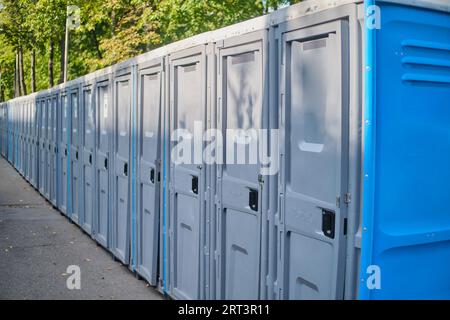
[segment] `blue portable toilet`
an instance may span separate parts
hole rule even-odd
[[[365,84],[363,127],[364,135],[364,158],[362,244],[359,297],[363,299],[450,299],[450,210],[447,204],[450,194],[448,183],[450,178],[450,4],[448,0],[420,1],[393,1],[366,1],[365,54],[364,78]],[[373,24],[377,14],[382,18]]]

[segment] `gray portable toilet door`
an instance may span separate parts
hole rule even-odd
[[[27,123],[26,120],[26,102],[22,102],[21,109],[22,114],[21,118],[22,126],[21,124],[22,130],[22,156],[21,163],[22,173],[26,178],[27,166],[26,168],[27,161],[27,157],[26,159],[27,153],[27,144],[26,139],[27,135],[26,128]]]
[[[60,157],[60,163],[61,173],[60,177],[61,193],[61,211],[68,216],[71,214],[68,211],[68,150],[69,120],[70,114],[68,98],[67,93],[64,93],[61,97],[62,112],[60,116],[61,120],[61,134]]]
[[[39,153],[40,160],[39,177],[39,190],[41,194],[45,194],[45,177],[46,159],[45,146],[46,126],[45,122],[46,105],[45,100],[40,100],[39,105],[39,148],[40,152]]]
[[[92,228],[94,205],[95,176],[94,161],[95,139],[95,120],[94,107],[92,101],[92,92],[91,87],[83,91],[84,120],[83,121],[84,126],[83,135],[83,144],[84,148],[83,157],[83,179],[84,187],[82,188],[84,195],[82,227],[88,234],[92,234]]]
[[[159,219],[159,203],[160,175],[161,111],[163,104],[163,86],[164,82],[163,71],[163,60],[161,59],[157,65],[139,71],[139,118],[138,146],[139,154],[138,161],[139,165],[138,174],[138,248],[138,271],[152,286],[157,284],[158,241]]]
[[[37,187],[36,183],[37,181],[37,165],[38,159],[36,159],[37,152],[36,149],[37,133],[36,126],[37,122],[36,117],[36,102],[34,99],[31,105],[31,184],[35,187]]]
[[[203,198],[205,181],[204,167],[202,163],[202,153],[196,155],[193,136],[195,124],[199,125],[200,135],[205,131],[206,107],[206,65],[205,46],[200,47],[175,54],[170,57],[170,131],[171,139],[174,138],[175,130],[179,133],[185,133],[183,139],[186,150],[178,152],[174,151],[178,144],[174,141],[170,141],[170,169],[169,178],[170,200],[170,231],[173,235],[170,247],[170,285],[173,296],[177,299],[202,299],[204,295],[203,283],[205,276],[204,270],[203,239],[204,235],[203,228],[205,223]],[[182,154],[186,157],[186,163],[179,163],[174,157]],[[201,158],[194,159],[195,155]],[[187,154],[192,155],[188,159]]]
[[[263,128],[264,84],[264,62],[263,43],[260,32],[251,43],[230,42],[219,48],[218,93],[218,127],[224,136],[224,164],[218,166],[217,190],[220,201],[218,208],[218,247],[220,252],[217,293],[219,299],[259,299],[260,295],[261,249],[261,227],[262,213],[261,206],[260,163],[258,153],[258,130]]]
[[[113,252],[118,259],[128,265],[129,258],[130,228],[130,212],[129,208],[130,204],[129,198],[130,190],[130,181],[129,177],[130,169],[130,149],[131,111],[131,103],[132,87],[130,75],[126,75],[115,79],[115,122],[116,124],[114,132],[115,154],[115,175],[114,173],[115,202],[113,210],[113,232],[112,236],[113,242]]]
[[[42,158],[43,172],[43,187],[41,192],[46,199],[48,199],[48,184],[49,180],[48,177],[49,173],[48,162],[48,146],[49,142],[48,137],[48,113],[49,107],[47,99],[42,99],[42,127],[41,125],[42,132],[42,141],[41,145],[42,149],[42,154],[43,160]]]
[[[23,174],[25,179],[28,180],[28,157],[27,159],[28,153],[28,144],[27,140],[28,136],[27,128],[28,124],[27,119],[27,103],[29,103],[25,101],[22,105],[22,135],[23,151],[22,166]]]
[[[27,160],[26,158],[27,164],[27,172],[26,176],[28,181],[31,181],[31,164],[32,166],[31,157],[31,151],[32,147],[31,142],[31,135],[32,137],[31,130],[31,102],[27,102],[26,107],[26,119],[27,135],[26,139],[27,145]]]
[[[80,223],[79,218],[79,191],[80,187],[79,170],[79,160],[80,156],[79,141],[79,110],[80,112],[79,103],[79,91],[78,90],[71,92],[70,96],[71,114],[72,115],[71,122],[71,151],[70,155],[71,163],[70,173],[71,177],[70,183],[71,197],[71,216],[72,220],[78,224]]]
[[[27,144],[26,137],[27,139],[26,124],[27,126],[26,117],[26,102],[23,102],[21,106],[22,112],[22,121],[21,119],[22,125],[22,166],[21,164],[22,169],[22,173],[26,179],[27,169],[27,157],[26,159],[27,153]]]
[[[110,217],[109,219],[110,189],[110,179],[109,175],[111,166],[110,159],[110,151],[111,119],[113,115],[111,106],[110,91],[110,86],[108,82],[97,84],[96,93],[96,98],[95,113],[97,126],[96,137],[97,152],[96,159],[96,198],[97,202],[96,206],[97,210],[94,210],[94,218],[95,236],[97,241],[106,248],[108,247]]]
[[[52,123],[51,127],[52,133],[52,149],[50,152],[52,156],[52,164],[51,162],[52,167],[51,190],[51,201],[55,207],[57,204],[57,161],[58,161],[57,156],[57,114],[58,116],[57,107],[58,100],[57,96],[52,96]]]
[[[346,217],[345,195],[347,191],[347,172],[348,118],[347,113],[348,107],[347,58],[348,54],[347,25],[343,20],[314,27],[288,32],[282,35],[282,69],[281,90],[282,104],[286,109],[282,110],[280,127],[284,132],[284,174],[280,184],[284,189],[280,195],[283,204],[281,205],[285,228],[284,247],[284,298],[293,299],[343,299],[345,234],[344,222]]]
[[[46,179],[46,198],[51,202],[52,176],[53,171],[52,164],[53,156],[52,147],[53,143],[52,134],[52,115],[53,111],[52,102],[52,98],[48,98],[50,99],[46,99],[46,103],[47,123],[46,122],[47,128],[47,139],[46,152],[47,156]]]
[[[20,173],[21,171],[21,167],[20,169],[22,153],[21,138],[21,112],[20,105],[17,101],[16,105],[17,115],[16,121],[17,125],[17,151],[16,168]]]

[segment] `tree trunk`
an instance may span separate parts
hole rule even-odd
[[[58,84],[60,84],[64,82],[64,75],[65,57],[65,37],[63,36],[59,43],[60,51],[60,73],[59,77]]]
[[[19,81],[19,60],[18,51],[16,51],[15,61],[14,84],[14,96],[17,97],[21,96]]]
[[[36,56],[35,51],[36,50],[32,49],[31,54],[31,91],[33,94],[36,90]]]
[[[53,40],[50,40],[49,49],[49,59],[48,64],[49,80],[49,84],[50,88],[54,86],[54,44]]]
[[[23,95],[27,95],[27,90],[25,81],[24,76],[24,67],[23,56],[23,52],[22,48],[20,49],[19,50],[19,76],[20,82],[21,92]]]

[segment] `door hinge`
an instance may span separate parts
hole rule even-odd
[[[351,202],[351,195],[350,193],[346,193],[345,196],[344,201],[346,204],[350,204]]]
[[[264,182],[264,178],[262,174],[259,174],[258,177],[258,182],[261,184],[265,183]]]

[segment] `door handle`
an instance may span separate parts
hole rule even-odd
[[[76,151],[75,156],[76,160],[78,160],[78,151]]]
[[[65,156],[67,157],[68,153],[67,155],[67,148],[65,148],[64,151]]]
[[[108,158],[105,158],[104,161],[104,169],[107,170],[108,168]]]
[[[128,163],[124,163],[123,172],[124,175],[127,176],[128,176]]]
[[[194,194],[198,194],[198,177],[196,176],[192,176],[192,184],[191,189]]]
[[[89,154],[89,164],[92,165],[92,154]]]
[[[151,169],[150,174],[150,180],[153,185],[155,182],[155,169]]]
[[[322,209],[322,230],[325,236],[329,238],[334,239],[335,235],[335,213],[332,211],[324,209]]]
[[[249,194],[249,205],[250,209],[257,212],[258,210],[258,190],[252,189],[250,189]]]

